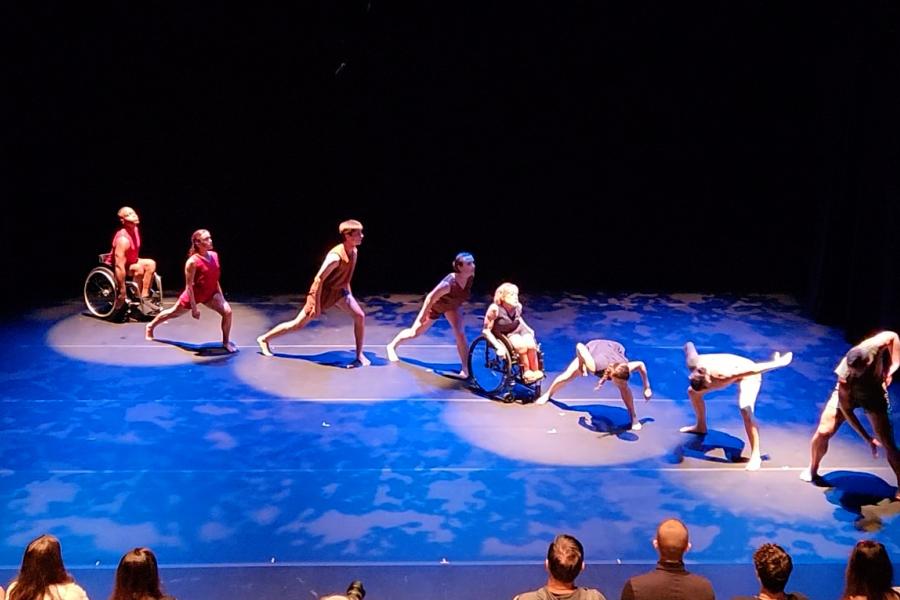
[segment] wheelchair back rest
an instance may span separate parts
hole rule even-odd
[[[107,253],[102,253],[98,255],[98,259],[100,263],[108,265],[113,265],[112,256],[112,252],[105,252]]]

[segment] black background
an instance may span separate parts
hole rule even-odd
[[[6,308],[77,295],[96,254],[108,249],[119,205],[132,204],[142,216],[143,254],[157,259],[168,290],[180,287],[183,259],[193,229],[209,228],[222,258],[226,294],[303,293],[345,218],[359,218],[367,229],[353,288],[357,295],[391,292],[426,292],[445,273],[458,250],[475,252],[481,293],[508,279],[528,290],[771,292],[797,293],[820,320],[846,325],[851,334],[898,324],[896,244],[900,122],[900,45],[896,2],[539,2],[396,2],[340,0],[280,6],[249,4],[233,8],[195,3],[35,3],[6,10],[11,36],[6,142],[9,183],[2,224]]]

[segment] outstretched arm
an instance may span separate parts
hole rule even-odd
[[[187,292],[190,302],[192,316],[195,318],[199,318],[199,310],[197,307],[194,291],[194,286],[196,267],[192,256],[185,262],[185,291]]]
[[[849,386],[846,382],[840,381],[838,385],[838,400],[840,409],[847,421],[860,437],[870,446],[873,456],[877,455],[877,449],[879,445],[876,439],[867,432],[857,417],[853,409],[850,396]]]
[[[441,281],[427,294],[422,307],[417,318],[418,321],[423,322],[428,316],[433,306],[438,300],[449,292],[451,285],[445,281]]]
[[[649,400],[652,396],[652,391],[650,385],[648,374],[644,361],[631,361],[627,363],[630,372],[637,371],[641,377],[643,389],[643,393],[645,400]]]

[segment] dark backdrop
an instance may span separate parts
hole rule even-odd
[[[277,7],[250,5],[232,9],[187,3],[124,4],[36,3],[14,8],[6,21],[13,35],[6,152],[11,182],[2,226],[7,309],[41,298],[74,298],[96,253],[107,250],[120,204],[132,204],[143,217],[144,254],[158,258],[168,288],[177,287],[191,231],[209,227],[222,257],[226,293],[303,293],[344,217],[359,218],[367,228],[354,288],[359,295],[390,291],[425,292],[444,274],[458,249],[476,253],[481,292],[509,278],[528,290],[791,292],[799,295],[821,319],[858,331],[897,324],[896,247],[900,68],[896,2],[740,2],[688,4],[672,2],[406,2],[332,0]]]

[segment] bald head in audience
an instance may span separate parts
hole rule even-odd
[[[658,527],[653,544],[658,552],[661,559],[667,561],[682,561],[685,553],[690,547],[689,537],[687,528],[684,523],[677,519],[669,519],[662,522]]]

